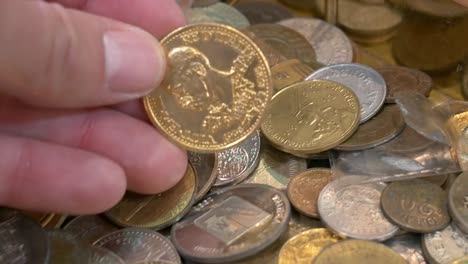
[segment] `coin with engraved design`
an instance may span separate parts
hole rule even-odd
[[[360,122],[364,123],[378,113],[380,109],[383,105],[385,100],[387,90],[385,81],[380,74],[371,68],[360,64],[336,64],[319,69],[307,77],[306,80],[331,80],[345,85],[355,93],[359,100],[361,112]]]
[[[383,183],[370,183],[366,184],[362,183],[368,177],[356,176],[345,176],[337,179],[329,183],[321,192],[318,199],[318,212],[324,224],[336,233],[349,238],[379,241],[383,241],[395,235],[400,230],[385,217],[380,206],[380,200],[382,192],[386,185]]]
[[[449,190],[449,194],[448,199],[449,210],[455,224],[464,232],[468,235],[468,173],[465,172],[459,175],[452,184]]]
[[[410,234],[405,234],[403,235],[397,236],[385,242],[385,245],[391,248],[398,253],[406,260],[408,264],[427,264],[423,254],[421,246],[421,239],[420,235]]]
[[[160,88],[154,90],[144,98],[144,105],[150,119],[163,135],[176,144],[186,149],[196,152],[207,152],[211,153],[233,147],[241,142],[255,131],[260,123],[270,99],[272,92],[271,76],[268,62],[256,45],[246,36],[234,28],[217,24],[194,24],[177,29],[161,40],[161,44],[167,52],[169,70]]]
[[[286,196],[280,191],[270,186],[258,184],[243,184],[218,190],[206,198],[193,208],[182,221],[173,225],[171,232],[171,238],[179,253],[185,258],[196,262],[211,263],[216,263],[240,260],[256,254],[272,244],[286,231],[291,214],[289,203]]]
[[[102,236],[106,234],[117,230],[118,228],[109,222],[108,220],[101,216],[97,215],[83,215],[75,218],[66,224],[63,228],[66,231],[76,239],[85,243],[91,244],[92,243]]]
[[[178,264],[182,263],[180,258],[176,250],[170,241],[158,232],[147,229],[139,228],[125,228],[108,234],[95,241],[94,245],[105,248],[113,252],[124,260],[128,264],[155,263]]]
[[[215,182],[217,177],[215,169],[215,165],[217,164],[216,155],[211,153],[204,153],[188,152],[188,156],[189,162],[192,166],[194,170],[195,175],[197,179],[197,187],[195,201],[196,202],[203,198],[208,192],[211,188]]]
[[[431,233],[424,234],[422,241],[422,248],[430,263],[437,263],[448,264],[455,260],[464,256],[468,254],[468,235],[462,232],[457,226],[452,223],[442,230]]]
[[[273,2],[254,1],[242,2],[233,6],[245,15],[252,25],[256,24],[267,23],[274,23],[279,21],[285,19],[292,17],[292,13],[285,7],[281,5],[277,4]]]

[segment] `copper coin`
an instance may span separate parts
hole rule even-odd
[[[310,217],[319,218],[319,215],[317,205],[317,200],[320,193],[323,188],[331,181],[332,173],[330,169],[320,168],[314,168],[303,172],[293,177],[290,181],[288,185],[287,190],[288,197],[290,201],[294,208],[303,214]]]
[[[282,54],[271,46],[266,42],[260,38],[256,36],[253,32],[243,29],[244,30],[239,30],[243,33],[253,41],[258,47],[264,55],[267,60],[270,67],[270,68],[282,62],[287,60],[287,58]]]
[[[104,213],[113,223],[124,227],[128,226],[152,228],[154,230],[159,230],[169,226],[181,219],[190,208],[193,203],[196,193],[197,183],[194,171],[191,165],[189,165],[184,177],[171,189],[156,195],[144,195],[128,192],[118,204]]]
[[[75,218],[65,225],[63,228],[66,231],[76,239],[86,243],[91,244],[99,238],[118,229],[116,226],[112,225],[109,221],[98,215],[83,215]]]
[[[387,93],[385,101],[387,103],[394,103],[395,99],[393,96],[396,91],[412,89],[428,97],[432,88],[432,81],[431,77],[427,74],[421,71],[405,67],[399,66],[385,66],[376,68],[376,71],[380,73],[384,79],[387,85]]]
[[[278,21],[292,17],[292,13],[288,9],[281,5],[275,3],[256,1],[247,2],[239,3],[234,6],[237,9],[247,17],[251,24],[272,23],[278,22]]]
[[[437,231],[446,227],[450,222],[450,218],[447,206],[447,193],[441,187],[426,181],[418,180],[410,180],[408,181],[402,181],[394,182],[387,186],[382,193],[381,202],[382,209],[385,215],[393,222],[405,230],[418,233],[427,233]]]
[[[196,202],[203,198],[208,192],[211,188],[215,182],[217,177],[215,169],[215,166],[217,162],[215,154],[206,154],[193,152],[189,152],[188,155],[189,161],[193,168],[197,179],[197,193],[195,198],[195,202]]]

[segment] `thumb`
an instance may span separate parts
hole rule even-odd
[[[163,77],[165,69],[165,55],[159,43],[149,34],[135,27],[101,17],[65,8],[57,4],[35,1],[1,0],[0,8],[0,92],[16,97],[23,101],[34,105],[52,107],[90,107],[115,103],[143,96],[156,87]]]

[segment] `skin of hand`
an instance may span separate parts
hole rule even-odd
[[[163,192],[176,184],[183,176],[187,166],[186,152],[168,142],[147,121],[141,103],[141,97],[156,89],[164,76],[166,65],[166,56],[157,39],[161,38],[171,31],[185,24],[183,13],[175,0],[56,0],[52,1],[34,0],[2,0],[0,7],[0,205],[26,210],[72,214],[91,214],[105,211],[117,203],[123,196],[126,190],[147,194]]]

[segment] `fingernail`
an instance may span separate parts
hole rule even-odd
[[[147,33],[141,30],[132,30],[110,31],[106,32],[103,37],[107,85],[109,89],[113,92],[128,94],[131,97],[137,97],[148,93],[157,86],[162,79],[165,71],[165,57],[164,52],[157,40]]]

